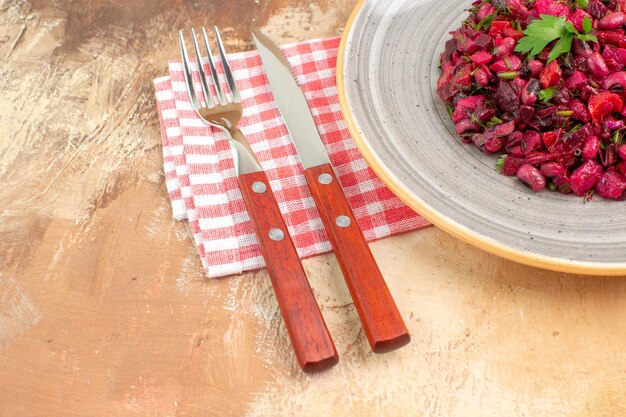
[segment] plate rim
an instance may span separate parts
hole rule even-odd
[[[579,261],[553,257],[515,249],[472,231],[440,214],[425,203],[412,197],[410,192],[401,184],[394,180],[394,175],[379,161],[377,156],[360,133],[353,113],[350,107],[347,92],[345,74],[345,60],[348,41],[354,29],[354,24],[358,15],[363,8],[367,0],[359,0],[353,9],[343,31],[337,57],[336,81],[339,101],[346,125],[358,149],[371,168],[392,192],[406,204],[438,228],[471,245],[494,255],[523,264],[549,270],[574,274],[605,276],[615,276],[626,275],[626,262],[597,262]]]

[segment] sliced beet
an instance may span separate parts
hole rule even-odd
[[[607,14],[608,10],[606,6],[598,0],[589,0],[586,9],[587,12],[597,19],[601,19]]]
[[[504,112],[509,113],[513,115],[517,114],[520,104],[520,99],[518,95],[509,84],[508,82],[504,81],[500,81],[497,88],[493,99],[495,104],[499,108]]]
[[[519,109],[517,116],[515,120],[516,124],[516,129],[521,130],[525,129],[528,125],[532,119],[535,111],[534,106],[522,105]]]

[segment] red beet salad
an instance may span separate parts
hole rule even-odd
[[[626,22],[626,0],[484,0],[474,2],[469,16],[446,44],[441,57],[442,74],[438,81],[437,93],[448,105],[457,133],[465,143],[475,144],[483,153],[501,155],[496,165],[503,174],[516,177],[536,192],[546,189],[583,196],[588,200],[594,193],[604,198],[626,199]]]

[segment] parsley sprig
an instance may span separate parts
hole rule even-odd
[[[514,50],[521,53],[526,53],[531,57],[537,55],[553,41],[558,40],[552,49],[548,57],[549,62],[570,51],[574,37],[586,41],[598,42],[597,37],[590,34],[592,27],[592,23],[590,17],[585,17],[583,21],[583,27],[584,33],[580,33],[571,22],[564,20],[566,18],[549,15],[540,15],[541,18],[533,21],[523,32],[525,36],[521,38]]]
[[[538,98],[542,101],[546,103],[550,101],[554,96],[556,92],[556,90],[554,87],[550,87],[542,90],[538,93]]]
[[[575,0],[575,3],[580,7],[583,9],[586,9],[588,5],[589,1],[590,0]]]
[[[493,22],[497,17],[499,15],[496,13],[494,13],[490,15],[485,17],[477,24],[476,29],[479,30],[483,28],[488,28]]]

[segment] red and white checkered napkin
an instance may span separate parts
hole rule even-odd
[[[172,61],[169,66],[170,75],[154,81],[162,130],[164,168],[174,216],[177,220],[188,219],[204,266],[210,277],[224,276],[261,268],[265,265],[237,183],[229,144],[224,132],[206,126],[192,109],[187,93],[180,61]],[[335,76],[339,37],[287,45],[282,48],[293,68],[306,95],[318,128],[351,206],[368,241],[428,226],[428,222],[406,206],[389,191],[368,166],[356,148],[344,123],[337,96]],[[307,257],[330,251],[331,246],[303,175],[303,169],[287,130],[274,103],[256,51],[228,55],[242,97],[244,112],[239,126],[249,142],[267,175],[300,256]],[[201,91],[197,68],[192,66],[197,84],[197,91]]]

